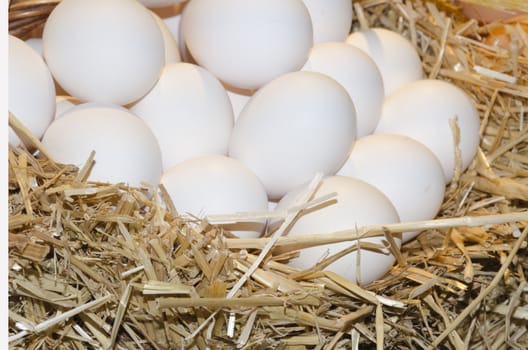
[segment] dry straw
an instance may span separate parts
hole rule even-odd
[[[427,76],[452,82],[466,91],[475,101],[482,119],[480,149],[472,165],[450,185],[437,220],[357,228],[328,234],[303,236],[295,239],[281,236],[287,225],[269,239],[235,239],[213,223],[259,216],[279,216],[290,222],[304,209],[329,198],[304,198],[288,211],[273,213],[233,213],[192,222],[180,218],[164,192],[148,188],[129,188],[121,184],[88,183],[86,179],[95,156],[91,154],[83,168],[55,163],[41,146],[11,114],[8,122],[21,136],[27,146],[9,150],[9,347],[13,349],[350,349],[527,349],[528,289],[525,276],[528,266],[528,116],[528,39],[526,16],[504,23],[481,24],[466,18],[448,1],[406,1],[370,0],[355,2],[354,29],[380,25],[403,33],[417,46]],[[300,247],[340,241],[354,241],[359,236],[383,235],[389,243],[396,233],[421,229],[421,235],[404,245],[396,256],[397,262],[383,279],[362,287],[335,274],[321,270],[321,264],[302,272],[283,263]],[[10,32],[23,38],[38,34],[48,14],[58,1],[10,1]],[[509,9],[526,10],[526,1],[491,1]],[[273,246],[290,246],[292,253],[273,256]]]

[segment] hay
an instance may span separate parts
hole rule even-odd
[[[353,239],[356,229],[314,237],[254,239],[235,239],[211,223],[272,214],[256,213],[211,217],[208,221],[192,222],[181,219],[164,194],[151,188],[130,188],[121,184],[87,183],[86,179],[93,155],[82,169],[55,163],[11,115],[10,124],[23,135],[31,152],[24,147],[9,150],[9,346],[13,349],[184,349],[359,349],[434,349],[523,349],[528,347],[527,320],[528,214],[526,210],[528,199],[528,36],[521,22],[482,24],[462,18],[454,7],[444,2],[366,0],[356,3],[354,27],[381,26],[401,32],[416,44],[428,76],[456,83],[475,100],[482,119],[480,150],[472,165],[450,185],[437,220],[358,228],[361,235],[385,235],[389,241],[391,234],[411,230],[424,230],[416,239],[403,245],[397,263],[384,278],[363,288],[319,267],[302,272],[282,263],[290,255],[272,256],[266,252],[274,245],[287,245],[291,248]],[[36,33],[56,1],[13,1],[10,5],[10,31],[24,38]],[[273,214],[292,219],[300,210],[326,198],[301,202],[291,210]],[[498,27],[508,39],[498,46],[492,45]]]

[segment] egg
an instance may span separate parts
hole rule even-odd
[[[287,237],[310,234],[323,234],[343,230],[353,229],[368,225],[392,224],[400,221],[396,210],[388,198],[376,188],[362,181],[348,177],[340,176],[332,176],[322,180],[320,185],[315,193],[314,198],[335,192],[337,196],[332,200],[322,203],[314,208],[301,211],[298,218],[294,222],[286,233]],[[368,250],[364,248],[360,249],[358,258],[356,251],[342,257],[328,266],[326,270],[334,272],[351,281],[366,284],[382,277],[390,268],[395,261],[395,257],[389,253],[385,237],[374,237],[359,240],[359,244],[372,243],[380,246],[380,251]],[[339,252],[355,244],[351,241],[317,246],[300,250],[300,256],[291,260],[288,264],[301,269],[306,269],[310,268],[323,259]],[[291,191],[279,201],[276,210],[282,210],[291,207],[300,193],[307,187],[302,186]],[[396,244],[400,244],[399,240],[395,238]],[[358,259],[360,268],[358,272]]]
[[[140,98],[149,91],[158,79],[165,60],[165,52],[163,38],[158,24],[149,11],[135,0],[93,0],[89,1],[79,0],[63,0],[53,10],[46,21],[43,32],[43,49],[45,59],[55,79],[69,94],[82,100],[98,102],[105,102],[123,105],[130,103]]]
[[[142,120],[131,113],[120,108],[104,107],[93,107],[67,112],[61,117],[55,120],[46,131],[42,140],[43,145],[56,161],[62,163],[83,166],[87,160],[91,151],[95,151],[95,162],[88,179],[92,181],[115,183],[125,183],[131,186],[139,187],[143,181],[157,187],[162,171],[160,148],[155,137],[148,127]]]
[[[165,64],[180,62],[181,60],[179,49],[178,45],[172,33],[166,24],[158,15],[153,12],[151,12],[156,21],[159,26],[163,39],[164,43],[165,57]]]
[[[268,201],[268,211],[274,211],[276,208],[278,204],[278,202],[276,201]]]
[[[235,87],[245,89],[256,89],[280,75],[300,69],[307,59],[309,50],[313,43],[312,25],[309,13],[302,0],[193,0],[186,5],[182,19],[182,28],[187,47],[198,64],[206,68],[224,82]]]
[[[378,135],[370,135],[360,138],[355,142],[349,157],[343,166],[337,173],[339,175],[348,176],[362,180],[375,187],[385,194],[395,207],[402,222],[427,220],[433,219],[437,214],[443,201],[445,189],[445,182],[443,169],[438,159],[426,146],[411,138],[402,135],[380,134]],[[416,232],[404,233],[404,242],[416,236]]]
[[[243,109],[250,99],[254,92],[250,90],[239,89],[230,87],[229,86],[225,86],[227,93],[231,103],[233,109],[233,113],[235,122]]]
[[[386,98],[383,104],[381,117],[375,132],[377,134],[399,134],[411,137],[427,146],[436,156],[442,165],[446,183],[450,182],[454,175],[456,158],[455,157],[456,150],[455,146],[454,131],[450,124],[450,120],[457,118],[460,140],[458,147],[460,151],[461,171],[466,170],[475,155],[480,141],[479,133],[480,125],[479,115],[474,102],[463,90],[451,83],[438,80],[426,79],[410,83]]]
[[[56,96],[55,115],[54,119],[56,119],[69,110],[73,107],[81,103],[81,101],[70,96],[58,95],[60,96]]]
[[[13,36],[8,35],[8,57],[9,63],[7,71],[8,75],[8,110],[13,113],[18,120],[37,138],[41,138],[46,129],[53,119],[55,112],[55,89],[52,77],[45,63],[40,55],[30,46],[25,42]],[[9,144],[15,147],[20,144],[20,140],[13,130],[9,129],[8,134]]]
[[[350,31],[352,22],[353,12],[352,1],[348,0],[303,0],[303,1],[309,12],[312,21],[313,31],[313,40],[315,45],[327,42],[341,42],[345,40]]]
[[[268,203],[265,190],[256,175],[242,163],[235,159],[218,155],[211,155],[192,158],[176,165],[165,171],[162,177],[161,182],[166,189],[178,213],[186,217],[202,218],[208,215],[234,214],[242,212],[265,211],[268,207]],[[265,220],[248,221],[221,225],[239,237],[258,237],[265,228],[266,220]]]
[[[62,118],[63,116],[67,116],[71,112],[84,109],[91,109],[95,107],[109,108],[113,108],[118,109],[124,111],[128,113],[129,111],[128,109],[122,106],[109,103],[95,102],[83,102],[71,97],[67,98],[69,99],[64,100],[60,98],[57,105],[57,107],[61,109],[56,113],[55,119]],[[65,98],[64,95],[60,97]]]
[[[41,57],[43,56],[42,39],[43,38],[31,38],[24,41],[35,50]]]
[[[380,72],[375,63],[366,53],[359,49],[350,45],[343,43],[334,42],[321,44],[312,48],[308,60],[301,70],[319,72],[325,74],[334,79],[344,87],[351,98],[356,109],[357,129],[357,136],[359,137],[367,135],[373,132],[379,120],[381,113],[381,107],[384,96],[383,80]]]
[[[166,25],[172,34],[176,41],[179,50],[180,56],[183,62],[196,63],[196,62],[190,53],[185,43],[184,35],[183,34],[181,18],[187,2],[181,3],[168,7],[162,9],[158,9],[157,12],[161,17],[163,21]]]
[[[359,48],[366,52],[376,63],[382,75],[384,84],[385,95],[388,95],[406,84],[423,78],[423,71],[420,58],[415,48],[412,43],[400,34],[390,30],[382,28],[373,28],[355,32],[347,36],[346,43]]]
[[[161,148],[164,170],[176,164],[192,157],[209,154],[227,154],[229,140],[234,121],[232,108],[227,93],[219,81],[209,72],[203,68],[189,63],[176,63],[166,65],[158,82],[146,96],[130,108],[132,112],[144,120],[155,134]]]
[[[356,136],[356,122],[354,105],[345,89],[333,79],[320,73],[300,71],[287,74],[275,79],[257,91],[251,98],[241,112],[234,127],[229,144],[229,155],[241,161],[254,171],[263,183],[270,199],[278,199],[287,192],[309,180],[318,172],[325,174],[334,174],[345,163]]]
[[[171,5],[180,3],[185,1],[187,0],[139,0],[139,2],[148,7],[153,7],[153,8],[169,6]]]

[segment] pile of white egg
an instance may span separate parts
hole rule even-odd
[[[60,162],[82,165],[94,149],[96,162],[89,179],[93,181],[122,182],[138,187],[143,182],[164,185],[179,213],[193,217],[288,208],[317,172],[325,175],[314,196],[337,193],[334,199],[302,213],[287,234],[325,233],[373,224],[434,219],[443,200],[445,187],[452,179],[456,164],[462,163],[463,171],[474,157],[479,141],[479,115],[470,97],[449,82],[425,79],[420,59],[413,45],[401,35],[379,27],[350,33],[353,11],[351,0],[190,0],[184,6],[177,1],[97,0],[62,0],[46,21],[42,39],[26,42],[9,37],[9,108],[42,142],[45,148]],[[333,262],[327,268],[351,280],[366,283],[381,277],[395,260],[384,237],[360,240],[360,249]],[[303,269],[354,244],[349,242],[305,249],[289,263]],[[225,227],[241,237],[256,237],[270,232],[265,220],[229,224]],[[184,13],[162,19],[156,13],[182,7]],[[55,83],[69,95],[55,97]],[[10,132],[9,141],[15,147],[20,141]],[[42,57],[29,44],[42,49]],[[405,233],[405,241],[417,233]],[[155,6],[171,6],[162,11]]]

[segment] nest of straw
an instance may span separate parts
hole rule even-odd
[[[318,241],[309,235],[293,242],[287,238],[237,239],[206,221],[190,222],[182,219],[172,207],[161,205],[164,193],[151,188],[130,188],[123,185],[86,182],[87,173],[93,158],[82,168],[55,163],[12,115],[9,124],[22,135],[27,147],[9,148],[9,347],[13,349],[232,349],[524,349],[528,347],[528,286],[525,279],[528,266],[528,119],[526,110],[528,98],[528,39],[522,18],[514,22],[482,25],[464,18],[448,2],[366,0],[356,3],[353,27],[382,26],[403,33],[418,47],[427,76],[452,82],[466,91],[476,102],[482,119],[480,150],[469,170],[457,175],[449,187],[439,217],[431,221],[359,228],[361,235],[386,235],[412,230],[423,230],[416,239],[403,245],[395,264],[382,280],[361,287],[334,274],[316,269],[299,272],[268,252],[273,245],[303,244],[307,245],[355,239],[355,230],[324,235]],[[17,1],[10,4],[10,32],[23,38],[37,31],[57,1]],[[487,45],[488,39],[497,30],[508,39],[502,47]],[[286,212],[286,221],[297,215],[297,211]]]

